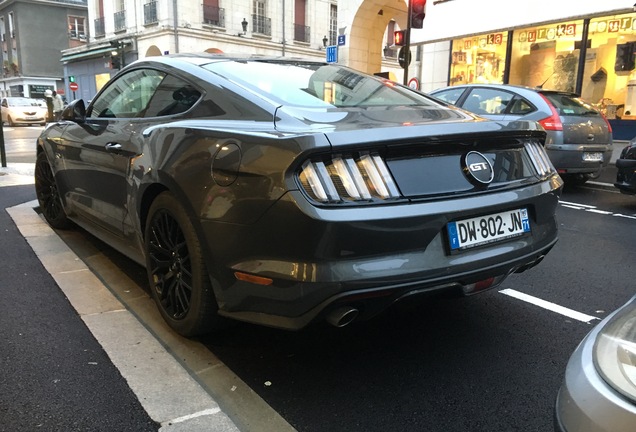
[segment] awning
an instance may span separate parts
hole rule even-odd
[[[103,47],[85,51],[75,53],[62,56],[60,62],[67,62],[73,60],[86,58],[90,58],[99,56],[103,54],[113,52],[114,48],[110,46],[106,47]]]

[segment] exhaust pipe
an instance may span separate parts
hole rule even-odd
[[[357,317],[359,313],[358,309],[348,306],[343,306],[330,311],[326,317],[326,321],[332,325],[339,328],[343,327],[349,324],[354,321]]]

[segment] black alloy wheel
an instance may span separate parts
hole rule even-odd
[[[184,209],[170,193],[164,192],[155,199],[149,211],[145,231],[146,266],[152,295],[164,319],[175,331],[184,336],[189,337],[205,333],[221,327],[222,319],[217,314],[218,307],[214,295],[210,278],[203,260],[199,239]]]
[[[41,152],[37,155],[34,174],[36,195],[38,200],[39,206],[41,211],[49,225],[57,229],[66,229],[71,227],[72,223],[68,218],[63,208],[57,185],[49,162],[44,152]]]

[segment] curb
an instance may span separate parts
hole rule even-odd
[[[215,400],[201,386],[117,298],[112,294],[86,265],[42,219],[34,210],[37,205],[36,200],[6,209],[20,231],[43,264],[129,385],[150,417],[161,425],[159,432],[202,432],[207,431],[230,432],[239,431],[238,427],[221,409]]]

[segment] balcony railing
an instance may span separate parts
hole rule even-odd
[[[157,1],[151,1],[143,5],[144,11],[144,25],[154,24],[158,22],[157,9]]]
[[[310,41],[310,27],[303,25],[298,24],[294,24],[294,40],[296,41],[309,43]]]
[[[126,29],[126,12],[127,11],[123,10],[121,11],[115,12],[114,17],[114,31],[116,32],[121,31]]]
[[[220,27],[225,27],[225,10],[222,8],[210,6],[203,5],[203,23]]]
[[[271,36],[271,18],[266,17],[259,15],[252,15],[252,32],[261,34]]]
[[[94,20],[95,32],[95,37],[101,37],[105,36],[105,24],[104,17],[99,17],[101,18],[97,18]]]

